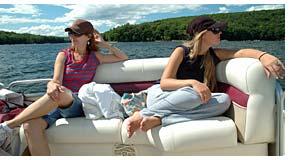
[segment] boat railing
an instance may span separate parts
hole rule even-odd
[[[5,88],[4,84],[0,82],[0,90],[3,88]]]
[[[42,79],[36,79],[24,80],[20,80],[14,81],[10,83],[6,86],[4,84],[0,83],[0,89],[5,88],[9,90],[13,90],[14,87],[22,85],[29,85],[39,83],[46,83],[50,81],[51,80],[53,79],[48,78],[44,78]],[[35,101],[36,100],[44,94],[44,92],[32,93],[26,93],[26,94],[22,92],[22,93],[24,96],[25,100],[31,101]]]
[[[10,89],[14,87],[14,86],[21,85],[27,85],[37,83],[45,82],[45,83],[50,81],[51,80],[53,79],[47,78],[43,79],[38,79],[26,80],[22,80],[14,81],[9,84],[7,88]]]
[[[276,155],[281,156],[284,154],[284,141],[285,119],[285,95],[283,91],[281,86],[280,86],[279,82],[276,82],[275,91],[275,96],[276,114],[276,139],[275,143],[276,149]]]

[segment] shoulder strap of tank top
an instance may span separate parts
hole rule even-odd
[[[179,45],[174,48],[182,47],[184,50],[184,55],[187,56],[189,54],[190,50],[189,48],[183,45]]]
[[[69,48],[66,49],[61,50],[62,53],[63,51],[65,58],[65,63],[67,63],[70,59],[71,57],[72,59],[71,55],[72,57],[71,51],[73,51]]]
[[[217,56],[215,53],[214,49],[211,47],[209,49],[210,54],[211,54],[215,65],[219,63],[221,61]]]

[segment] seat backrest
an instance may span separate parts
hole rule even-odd
[[[262,65],[258,60],[250,58],[236,58],[229,60],[220,62],[217,66],[216,71],[218,81],[227,84],[222,86],[223,90],[221,91],[228,93],[232,100],[234,105],[231,109],[232,113],[230,117],[234,120],[237,126],[240,141],[244,143],[270,142],[274,141],[275,128],[274,124],[275,118],[274,114],[275,98],[275,82],[274,78],[268,79],[265,74]],[[115,90],[120,94],[124,92],[137,92],[141,90],[146,89],[151,86],[159,80],[165,67],[168,62],[168,58],[150,58],[148,59],[136,59],[110,64],[103,64],[98,67],[97,72],[95,76],[94,81],[98,83],[110,83]]]
[[[98,66],[96,74],[94,78],[94,81],[98,83],[116,83],[133,82],[154,81],[159,80],[166,64],[167,64],[168,60],[168,58],[151,58],[147,59],[134,59],[121,62],[106,64],[102,64]]]
[[[98,66],[96,74],[93,80],[97,83],[109,83],[112,87],[117,93],[121,94],[125,92],[137,92],[148,88],[154,84],[159,82],[163,71],[168,61],[168,58],[150,58],[148,59],[134,59],[121,62],[106,64],[102,64]]]

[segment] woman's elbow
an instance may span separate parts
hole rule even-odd
[[[125,57],[124,56],[123,61],[128,60],[128,56],[126,54]]]
[[[161,79],[160,82],[160,86],[162,90],[166,90],[167,89],[167,85],[168,83],[167,84],[165,79]]]
[[[128,60],[128,56],[127,55],[123,53],[122,56],[119,57],[121,62],[122,61]]]

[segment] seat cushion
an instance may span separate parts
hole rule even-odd
[[[164,151],[187,151],[205,149],[235,146],[237,145],[237,133],[236,128],[234,122],[230,119],[226,117],[215,117],[207,119],[199,120],[180,123],[175,124],[164,127],[159,126],[147,131],[148,132],[137,131],[131,138],[127,138],[126,125],[124,122],[122,128],[122,133],[123,143],[128,144],[146,144],[151,145],[160,149]]]
[[[119,119],[109,119],[89,120],[84,117],[80,117],[76,118],[62,118],[56,121],[57,122],[46,131],[49,143],[122,143],[121,136],[120,136],[122,121]]]

